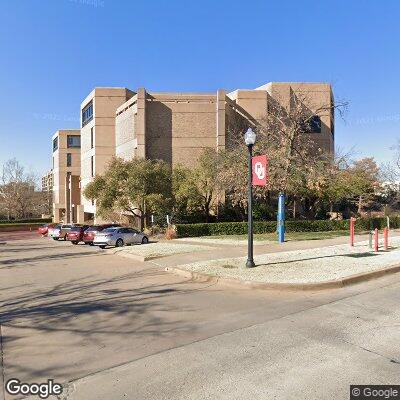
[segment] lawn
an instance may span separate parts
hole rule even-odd
[[[286,241],[314,240],[326,239],[349,235],[349,231],[327,231],[323,232],[290,232],[286,233]],[[277,233],[266,233],[264,234],[254,234],[254,241],[277,241]],[[220,235],[218,236],[207,236],[207,239],[220,239],[242,240],[246,240],[248,235]]]

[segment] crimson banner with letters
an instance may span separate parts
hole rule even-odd
[[[261,155],[259,156],[254,156],[252,159],[252,182],[253,186],[265,186],[267,182],[268,174],[268,163],[267,156],[265,155]]]

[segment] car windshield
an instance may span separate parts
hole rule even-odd
[[[94,226],[90,226],[85,230],[88,231],[97,231],[101,229],[102,228],[98,225],[92,225]]]
[[[113,227],[109,227],[111,228],[107,228],[102,231],[102,232],[106,233],[110,233],[115,232],[117,228]]]

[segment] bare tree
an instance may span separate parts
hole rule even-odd
[[[348,105],[345,101],[330,102],[316,107],[311,107],[312,102],[307,93],[295,92],[292,89],[289,102],[278,99],[268,98],[268,108],[265,113],[265,117],[256,121],[236,107],[236,115],[228,122],[229,136],[225,158],[225,186],[229,191],[232,202],[243,207],[246,202],[247,158],[247,152],[243,142],[244,127],[251,125],[256,131],[258,137],[253,152],[261,154],[267,154],[269,161],[269,184],[263,188],[256,188],[255,196],[267,198],[272,193],[283,192],[292,197],[293,203],[298,198],[302,199],[310,195],[320,179],[321,174],[333,163],[333,154],[318,147],[315,134],[323,128],[323,123],[329,118],[333,119],[336,110],[342,117]]]
[[[9,160],[3,165],[0,184],[0,202],[3,212],[7,217],[9,219],[15,219],[27,217],[33,210],[35,206],[35,186],[37,178],[33,173],[25,173],[24,167],[14,158]]]

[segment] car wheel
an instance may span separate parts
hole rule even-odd
[[[79,243],[77,241],[73,241],[71,242],[73,245],[77,245]]]
[[[123,240],[121,238],[117,240],[116,243],[116,247],[122,247],[124,244]]]
[[[90,246],[94,246],[93,242],[90,242],[89,244]]]
[[[149,241],[147,237],[145,235],[142,239],[141,243],[144,244],[148,244]]]
[[[104,245],[99,245],[100,249],[105,249],[106,246]]]
[[[59,239],[60,238],[54,237],[53,236],[53,240],[58,241]]]

